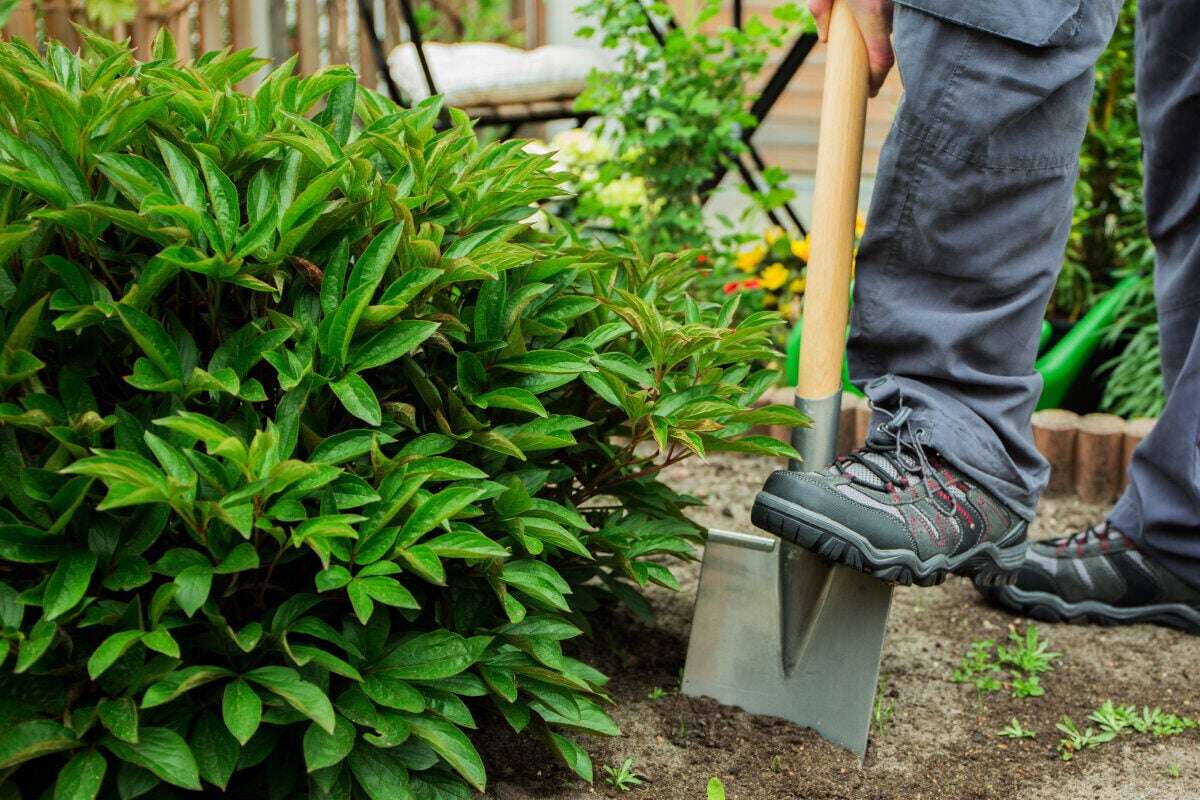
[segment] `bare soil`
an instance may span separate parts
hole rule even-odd
[[[612,676],[613,714],[624,735],[613,739],[589,738],[584,742],[595,763],[596,779],[590,787],[556,765],[528,737],[493,736],[485,749],[493,770],[488,796],[497,800],[580,800],[603,797],[703,800],[709,776],[720,777],[730,800],[785,800],[804,798],[1018,798],[1022,800],[1093,798],[1100,800],[1200,798],[1200,735],[1193,731],[1167,740],[1134,733],[1082,753],[1069,763],[1058,759],[1056,721],[1066,713],[1080,724],[1103,700],[1152,706],[1192,716],[1200,712],[1200,638],[1153,626],[1110,628],[1040,624],[1040,632],[1062,656],[1055,670],[1044,676],[1045,696],[1015,700],[1005,691],[979,699],[973,686],[949,683],[948,678],[972,640],[1003,639],[1014,625],[1022,631],[1029,622],[985,605],[968,582],[957,578],[930,589],[900,587],[896,592],[882,668],[887,702],[895,705],[894,718],[882,733],[873,732],[865,763],[797,725],[678,694],[699,570],[699,562],[676,569],[684,591],[650,593],[658,618],[650,627],[619,611],[596,621],[597,637],[582,644],[584,655]],[[675,467],[668,480],[708,501],[694,516],[702,525],[750,531],[749,505],[773,461],[728,457]],[[1071,498],[1045,499],[1033,536],[1056,536],[1101,519],[1106,509]],[[646,782],[624,794],[604,783],[603,765],[617,765],[631,757]],[[1038,737],[1014,742],[996,735],[1015,716]],[[658,699],[649,697],[657,687],[667,693]]]

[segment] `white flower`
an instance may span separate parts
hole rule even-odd
[[[580,128],[563,131],[555,136],[551,143],[551,148],[557,151],[556,160],[573,167],[602,164],[613,156],[608,144],[590,132]]]

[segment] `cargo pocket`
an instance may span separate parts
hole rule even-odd
[[[895,4],[918,10],[961,25],[1035,47],[1050,47],[1064,44],[1072,38],[1078,29],[1083,0],[894,0]]]

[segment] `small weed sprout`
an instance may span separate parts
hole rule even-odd
[[[872,714],[872,723],[878,736],[883,736],[893,719],[895,711],[895,703],[886,701],[885,695],[887,688],[887,681],[886,676],[881,676],[878,684],[876,696]]]
[[[1173,762],[1168,764],[1165,771],[1168,776],[1175,779],[1179,778],[1181,775],[1181,770],[1177,764]]]
[[[722,782],[719,778],[714,776],[709,779],[707,786],[707,800],[726,800],[725,790]]]
[[[1009,666],[1014,670],[1032,676],[1053,670],[1053,662],[1061,657],[1061,653],[1048,651],[1048,642],[1040,641],[1037,626],[1030,623],[1023,636],[1014,630],[1010,632],[1009,639],[1015,646],[1011,648],[1001,645],[997,649],[997,657],[1000,663]]]
[[[984,695],[1000,690],[1001,684],[997,676],[1001,669],[993,658],[994,641],[989,639],[973,642],[949,680],[955,683],[968,683],[974,685],[981,701]]]
[[[1102,731],[1098,733],[1091,726],[1081,732],[1073,720],[1068,715],[1063,715],[1055,728],[1065,735],[1058,744],[1059,755],[1063,761],[1071,761],[1075,754],[1085,749],[1093,748],[1099,745],[1112,740],[1117,734],[1111,731]]]
[[[647,699],[654,701],[661,699],[667,695],[667,693],[662,687],[656,686],[647,694]]]
[[[1016,717],[1013,717],[1009,725],[997,732],[999,736],[1012,739],[1032,739],[1036,737],[1036,731],[1024,728]]]
[[[782,760],[781,755],[777,754],[772,757],[769,765],[772,772],[778,775],[782,770]]]
[[[641,785],[644,781],[644,777],[635,772],[634,762],[633,758],[626,758],[618,769],[605,764],[604,770],[606,774],[605,779],[607,783],[621,792],[625,792],[636,786]]]

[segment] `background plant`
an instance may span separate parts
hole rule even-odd
[[[749,87],[774,48],[795,32],[807,18],[794,3],[779,4],[772,11],[777,24],[770,26],[752,15],[746,19],[743,31],[728,25],[709,32],[721,8],[720,0],[703,0],[680,27],[663,31],[665,42],[660,46],[647,24],[642,6],[632,0],[590,0],[578,9],[596,20],[595,26],[581,29],[580,36],[597,36],[604,47],[617,50],[617,68],[591,75],[588,89],[579,99],[579,108],[596,111],[603,119],[603,132],[616,144],[613,162],[600,169],[600,184],[632,177],[645,179],[652,200],[654,212],[629,220],[629,227],[643,245],[653,251],[704,246],[711,240],[701,211],[706,185],[732,154],[743,152],[742,129],[755,123],[748,110],[755,96]],[[665,2],[646,2],[645,8],[662,22],[673,10]],[[768,200],[776,205],[791,194],[777,187]]]
[[[357,86],[352,72],[338,66],[301,79],[284,63],[249,97],[230,87],[262,66],[247,53],[210,54],[182,67],[165,35],[143,65],[125,47],[85,33],[85,56],[52,43],[43,58],[19,41],[0,45],[0,492],[0,778],[6,792],[74,798],[173,794],[172,787],[284,797],[461,798],[487,782],[471,733],[482,723],[532,735],[589,781],[593,767],[575,734],[615,734],[601,673],[568,654],[590,611],[608,596],[648,613],[638,590],[647,584],[677,585],[662,557],[688,556],[698,533],[680,512],[689,502],[657,481],[661,469],[691,454],[725,450],[783,454],[784,445],[740,434],[757,422],[798,422],[789,408],[749,408],[774,377],[749,365],[770,358],[771,313],[733,323],[737,299],[718,305],[689,298],[690,261],[590,245],[560,223],[544,234],[523,223],[532,204],[561,192],[545,158],[524,153],[519,142],[480,145],[463,114],[436,133],[437,102],[406,111]]]
[[[459,42],[492,41],[519,46],[524,42],[524,32],[514,28],[511,16],[513,0],[429,0],[414,6],[417,22],[426,40]]]

